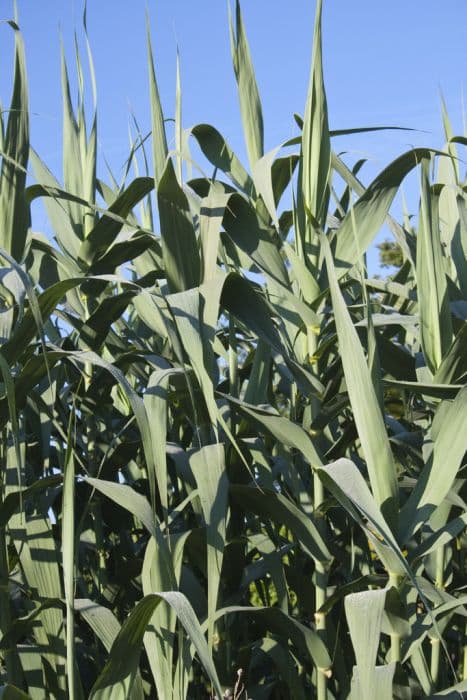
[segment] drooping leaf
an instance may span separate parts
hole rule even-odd
[[[253,423],[258,428],[273,436],[279,443],[300,450],[305,457],[313,467],[321,466],[322,461],[313,444],[310,438],[302,427],[284,417],[279,415],[271,409],[250,405],[243,401],[238,400],[230,396],[226,396],[227,400],[231,403]]]
[[[291,616],[286,614],[277,607],[254,607],[230,606],[217,611],[217,616],[219,617],[233,613],[252,615],[268,629],[274,633],[283,635],[292,641],[306,661],[311,661],[322,671],[328,671],[332,665],[331,659],[325,646],[315,629],[301,623]]]
[[[401,511],[401,530],[404,541],[408,541],[422,523],[427,521],[437,506],[441,504],[452,485],[465,454],[466,448],[463,427],[467,419],[467,387],[464,386],[451,403],[447,404],[444,411],[440,411],[432,429],[435,433],[433,447],[427,463],[418,479],[415,487]]]
[[[357,521],[371,533],[376,534],[376,542],[384,543],[392,552],[391,562],[397,567],[393,573],[403,574],[407,572],[407,565],[396,539],[367,485],[362,475],[353,462],[347,459],[343,458],[329,464],[318,467],[318,473],[323,480],[326,486]]]
[[[128,693],[134,680],[138,666],[144,634],[155,610],[162,600],[166,601],[175,611],[180,622],[193,644],[218,696],[222,697],[222,691],[212,659],[198,621],[190,604],[183,594],[176,592],[160,592],[145,596],[137,605],[123,625],[112,646],[108,660],[92,689],[90,697],[94,700],[102,700],[115,697],[115,692],[122,692]]]
[[[122,226],[119,220],[104,214],[99,220],[82,243],[78,254],[79,258],[88,265],[101,258],[115,240]],[[109,213],[114,214],[121,219],[125,219],[136,204],[142,200],[154,187],[153,179],[148,177],[141,177],[135,179],[115,200],[109,208]]]
[[[191,129],[191,133],[196,139],[204,155],[215,168],[220,170],[229,176],[233,183],[243,191],[246,195],[252,195],[254,191],[254,185],[251,177],[244,168],[236,156],[217,129],[208,124],[199,124]]]
[[[267,520],[271,520],[279,526],[284,525],[292,532],[296,539],[309,555],[320,562],[329,563],[332,558],[327,546],[322,537],[314,520],[305,514],[302,510],[283,494],[261,490],[257,487],[253,487],[231,484],[230,491],[238,502],[247,512],[256,514]]]
[[[21,690],[15,686],[11,684],[0,686],[0,696],[1,700],[30,700],[30,696],[25,693]]]
[[[371,244],[384,222],[390,207],[399,187],[406,175],[418,165],[423,158],[430,157],[431,153],[428,149],[417,148],[407,152],[398,158],[383,170],[367,188],[344,218],[335,236],[334,255],[337,276],[339,277],[346,273],[361,257]]]

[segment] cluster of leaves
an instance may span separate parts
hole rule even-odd
[[[396,243],[390,240],[386,240],[378,246],[381,267],[386,268],[394,267],[399,269],[403,266],[404,258],[400,246]]]
[[[244,695],[256,699],[462,697],[465,692],[465,480],[463,474],[467,412],[467,215],[457,150],[467,139],[452,136],[447,115],[445,150],[416,149],[403,154],[366,186],[334,151],[328,120],[321,59],[321,1],[317,4],[309,94],[298,137],[265,154],[261,105],[238,1],[230,22],[232,52],[250,168],[244,167],[216,128],[203,123],[185,132],[181,126],[181,92],[177,91],[174,153],[170,153],[148,37],[153,158],[137,132],[123,183],[104,183],[96,173],[97,118],[87,128],[82,82],[76,109],[71,102],[67,67],[63,60],[63,183],[59,182],[29,145],[27,85],[21,36],[17,28],[13,97],[6,124],[1,123],[1,350],[0,650],[3,698],[116,698],[175,700]],[[384,280],[367,276],[365,253],[387,220],[402,254],[398,274]],[[398,224],[388,212],[404,177],[416,167],[422,172],[417,227]],[[54,237],[30,232],[30,204],[37,197],[44,199]],[[192,141],[213,170],[213,177],[184,178]],[[37,184],[27,185],[26,170],[31,162]],[[127,181],[140,162],[148,174]],[[436,158],[436,182],[429,168]]]

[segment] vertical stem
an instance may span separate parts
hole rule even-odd
[[[396,633],[392,633],[390,636],[391,651],[390,658],[390,662],[401,662],[401,639],[400,635]],[[401,580],[398,574],[389,572],[389,585],[397,590],[399,589]]]
[[[440,640],[437,638],[431,638],[431,653],[430,672],[433,682],[434,689],[437,684],[439,673],[440,649]]]
[[[236,344],[235,324],[231,317],[229,317],[229,347],[228,351],[229,371],[229,391],[231,396],[238,397],[239,389],[238,366],[238,356]],[[230,430],[235,437],[236,429],[236,415],[235,410],[231,407],[230,417]]]
[[[307,360],[310,365],[316,365],[316,360],[315,356],[317,348],[317,333],[320,330],[312,326],[307,326]],[[321,402],[315,394],[310,397],[311,417],[312,422],[318,415],[321,409]]]
[[[314,576],[315,594],[315,621],[317,633],[324,643],[326,634],[326,618],[325,613],[318,612],[326,601],[327,585],[327,573],[325,565],[321,562],[315,560],[315,572]],[[317,700],[327,700],[327,676],[325,672],[328,669],[323,669],[317,668]],[[314,510],[320,507],[324,499],[324,489],[321,480],[316,473],[314,476]]]
[[[107,582],[105,548],[104,538],[102,524],[101,505],[99,499],[93,499],[90,509],[94,523],[94,529],[96,540],[96,549],[98,560],[97,576],[98,578],[98,589],[101,596]],[[85,418],[86,454],[86,465],[89,473],[94,477],[98,477],[95,450],[96,425],[92,414],[86,413]],[[86,394],[91,386],[93,373],[93,367],[90,362],[86,362],[84,366],[84,389]],[[84,303],[86,321],[90,315],[88,299],[86,298]]]
[[[467,622],[465,623],[464,636],[463,657],[463,681],[467,680]]]
[[[9,574],[7,545],[5,533],[5,527],[0,528],[0,634],[2,638],[6,633],[10,626],[11,622],[9,592]],[[14,671],[11,651],[5,649],[3,655],[6,672],[6,680],[12,684],[15,680],[13,674]]]
[[[326,618],[325,613],[318,612],[326,601],[327,591],[327,572],[326,567],[322,562],[315,560],[314,587],[315,585],[315,621],[317,633],[324,643],[326,643]],[[316,685],[317,700],[327,700],[327,681],[329,669],[323,669],[317,668]],[[313,476],[313,503],[315,513],[321,506],[324,500],[324,488],[319,476],[315,473]],[[312,328],[307,327],[307,349],[308,361],[311,361],[315,354],[317,346],[317,338]],[[313,395],[310,399],[311,407],[311,416],[312,422],[319,411],[319,402]],[[318,521],[317,526],[323,537],[327,536],[325,534],[323,524]]]
[[[463,647],[463,659],[462,680],[467,681],[467,620],[464,627],[464,636],[461,644]],[[460,552],[461,571],[466,571],[467,555],[464,547]]]
[[[290,387],[290,418],[294,423],[297,419],[297,403],[298,393],[296,381],[292,381]]]
[[[234,397],[238,397],[238,356],[236,346],[235,324],[230,317],[229,322],[229,355],[228,353],[229,361],[229,388],[230,394]]]
[[[11,625],[10,593],[9,586],[9,570],[8,551],[6,531],[6,527],[0,527],[0,640],[5,635]],[[1,653],[4,662],[7,682],[18,685],[18,674],[21,674],[19,659],[15,650],[7,649]],[[3,505],[5,483],[6,481],[6,461],[3,446],[7,445],[8,435],[6,429],[2,433],[2,451],[0,455],[0,505]]]
[[[75,471],[71,445],[72,439],[72,421],[70,421],[67,450],[64,467],[62,519],[62,559],[66,608],[66,657],[67,683],[69,700],[75,700],[76,695],[75,654],[74,622],[75,572],[75,510],[74,506],[75,496]]]
[[[434,636],[431,640],[431,657],[430,670],[434,686],[436,688],[438,681],[439,673],[440,651],[440,639]],[[444,547],[442,546],[436,550],[435,559],[435,587],[439,589],[444,589]]]
[[[85,416],[86,436],[87,468],[93,477],[97,476],[94,463],[95,459],[94,451],[95,445],[95,428],[94,417],[87,412]],[[86,362],[84,365],[84,390],[86,395],[92,383],[93,367],[92,362]],[[84,301],[85,313],[85,321],[87,322],[91,315],[88,298],[87,296]]]

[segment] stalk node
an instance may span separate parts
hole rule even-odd
[[[332,676],[332,670],[330,667],[324,668],[322,668],[318,667],[318,672],[322,673],[327,679],[330,679]]]

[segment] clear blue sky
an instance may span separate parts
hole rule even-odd
[[[351,151],[355,159],[364,155],[370,159],[366,180],[410,145],[442,146],[439,90],[443,91],[456,132],[462,132],[462,94],[466,92],[465,71],[467,64],[467,0],[324,0],[323,35],[325,74],[331,128],[392,124],[418,128],[430,133],[400,132],[340,138],[334,145],[337,150]],[[184,127],[203,121],[215,124],[242,157],[244,153],[235,83],[231,65],[226,0],[88,0],[88,29],[97,74],[100,148],[118,173],[128,153],[128,127],[130,106],[144,129],[149,129],[148,90],[145,32],[145,9],[149,11],[157,71],[166,117],[174,116],[175,56],[177,43],[181,54]],[[242,9],[264,107],[266,151],[296,133],[293,112],[302,113],[308,81],[315,0],[243,0]],[[59,37],[61,31],[72,68],[74,28],[82,40],[82,0],[18,0],[19,18],[25,41],[30,87],[33,145],[58,176],[61,168],[61,102],[59,56]],[[8,104],[11,57],[11,30],[5,25],[0,25],[0,94],[4,105]],[[12,0],[0,0],[0,18],[12,17]]]

